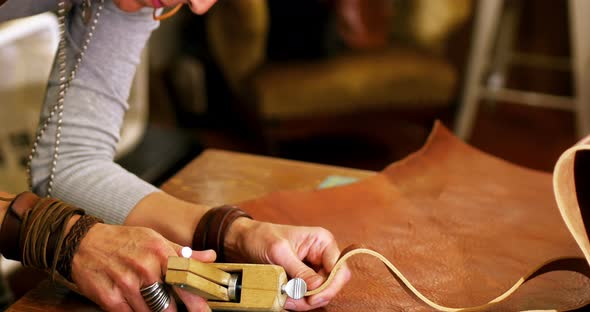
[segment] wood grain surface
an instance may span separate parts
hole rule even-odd
[[[338,175],[359,178],[371,177],[376,172],[354,169],[260,156],[211,149],[204,152],[182,170],[163,185],[162,189],[172,195],[189,201],[213,206],[217,205],[240,202],[259,197],[268,193],[281,190],[308,189],[316,188],[325,178],[331,175]]]

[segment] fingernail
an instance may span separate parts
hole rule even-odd
[[[289,301],[287,301],[285,305],[285,309],[290,310],[294,310],[296,306],[295,305],[293,302]]]

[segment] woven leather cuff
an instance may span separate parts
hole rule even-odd
[[[195,250],[200,250],[213,249],[217,254],[217,258],[216,262],[225,262],[224,245],[225,237],[230,227],[235,220],[241,217],[244,217],[252,219],[252,217],[244,211],[234,206],[225,205],[219,207],[213,208],[206,212],[201,219],[194,233],[192,247]]]
[[[22,215],[27,211],[33,207],[39,202],[40,198],[33,193],[28,191],[19,194],[13,199],[7,211],[4,219],[0,228],[0,253],[10,260],[22,261],[22,246],[20,246],[22,221]]]
[[[71,274],[72,265],[72,261],[80,243],[92,226],[93,226],[97,223],[103,223],[103,219],[88,215],[83,215],[72,227],[64,240],[64,245],[61,251],[57,265],[57,271],[65,278],[69,281],[73,282]]]

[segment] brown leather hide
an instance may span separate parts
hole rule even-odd
[[[378,175],[350,185],[309,192],[281,192],[241,204],[256,219],[280,223],[322,226],[333,232],[342,248],[350,244],[362,244],[383,254],[405,275],[416,288],[436,303],[452,307],[476,306],[487,302],[507,290],[523,275],[546,260],[562,256],[584,257],[562,219],[554,198],[551,174],[522,168],[472,148],[451,135],[449,131],[437,124],[426,145],[420,150],[406,158],[391,165]],[[407,294],[375,258],[360,256],[349,261],[353,277],[344,289],[325,309],[329,311],[429,311],[429,307]],[[574,309],[590,303],[590,280],[582,274],[559,271],[541,275],[526,283],[506,301],[493,307],[491,311],[512,311],[532,309]]]

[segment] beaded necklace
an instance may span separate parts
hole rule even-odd
[[[98,7],[93,17],[91,0],[83,0],[81,13],[84,20],[89,26],[89,30],[86,34],[80,51],[76,57],[73,69],[67,74],[67,43],[65,34],[66,28],[66,0],[60,0],[58,4],[58,16],[60,39],[57,52],[57,64],[59,72],[59,83],[57,100],[50,109],[49,114],[43,121],[36,134],[31,151],[28,157],[27,168],[28,181],[29,189],[32,189],[32,175],[31,168],[33,159],[37,154],[38,146],[49,125],[50,121],[57,116],[55,140],[46,196],[51,197],[53,189],[57,162],[59,158],[59,148],[61,140],[61,133],[63,120],[64,102],[70,84],[74,79],[92,38],[104,4],[104,0],[98,0]]]

